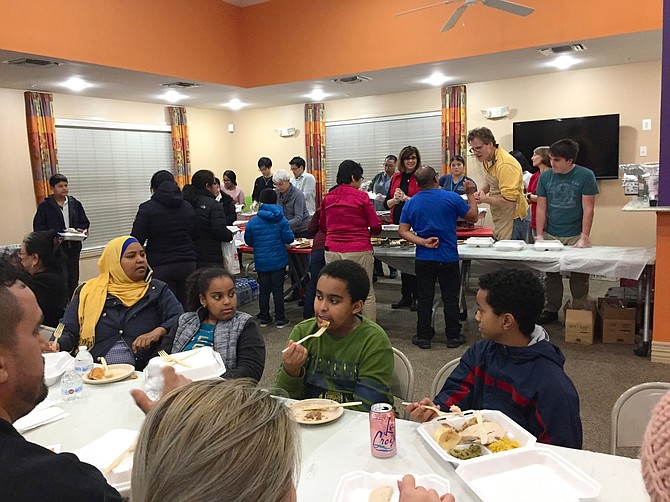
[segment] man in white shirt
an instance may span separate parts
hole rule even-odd
[[[316,181],[313,175],[310,174],[305,171],[306,164],[304,159],[300,157],[293,157],[289,163],[292,172],[295,178],[291,179],[291,184],[301,191],[305,197],[306,206],[310,214],[314,213],[316,209]]]

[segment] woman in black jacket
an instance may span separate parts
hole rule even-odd
[[[19,256],[21,264],[27,275],[21,279],[33,291],[44,316],[43,324],[55,328],[63,315],[68,299],[67,273],[65,267],[65,258],[60,248],[60,243],[54,230],[32,232],[23,239]]]
[[[185,186],[183,191],[185,199],[191,203],[195,211],[195,234],[194,238],[197,256],[197,268],[214,266],[221,267],[223,263],[222,242],[232,242],[233,235],[226,225],[226,215],[222,206],[215,198],[216,189],[214,172],[207,170],[199,170],[192,177],[191,185]]]
[[[173,173],[162,169],[153,175],[150,182],[152,196],[150,200],[140,205],[130,234],[145,246],[148,262],[153,269],[153,277],[166,283],[183,306],[186,300],[185,282],[188,276],[195,271],[197,256],[194,242],[195,230],[195,211],[189,202],[185,201],[182,193],[174,180]]]

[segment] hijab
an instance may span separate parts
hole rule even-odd
[[[144,280],[134,281],[127,276],[121,265],[121,259],[128,246],[133,243],[140,243],[132,236],[123,236],[111,240],[106,246],[98,262],[98,266],[100,273],[97,277],[86,282],[80,292],[78,313],[80,329],[80,343],[90,348],[95,344],[95,329],[104,307],[108,294],[115,296],[128,308],[134,305],[145,296],[150,284],[152,273],[147,274]]]

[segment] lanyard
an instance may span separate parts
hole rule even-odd
[[[458,189],[458,187],[462,184],[465,177],[466,176],[461,177],[461,178],[458,182],[454,188],[453,179],[453,174],[450,179],[450,183],[451,191],[454,192]]]

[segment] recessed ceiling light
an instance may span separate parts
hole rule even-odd
[[[450,79],[443,74],[439,72],[435,72],[429,77],[421,81],[433,86],[440,86],[446,83]]]
[[[232,98],[234,99],[229,100],[229,102],[224,104],[224,105],[232,110],[238,110],[247,105],[238,99],[236,98]]]
[[[181,100],[187,98],[187,96],[178,92],[174,90],[170,90],[159,96],[159,97],[169,102],[170,103],[176,103]]]
[[[62,83],[61,85],[70,89],[70,90],[78,92],[92,86],[93,85],[78,77],[73,77],[68,80]]]
[[[307,95],[307,97],[314,101],[318,101],[322,100],[329,95],[322,90],[323,89],[314,89],[311,93]]]
[[[567,69],[576,64],[580,61],[571,56],[564,55],[560,56],[553,61],[549,63],[549,65],[562,70]]]

